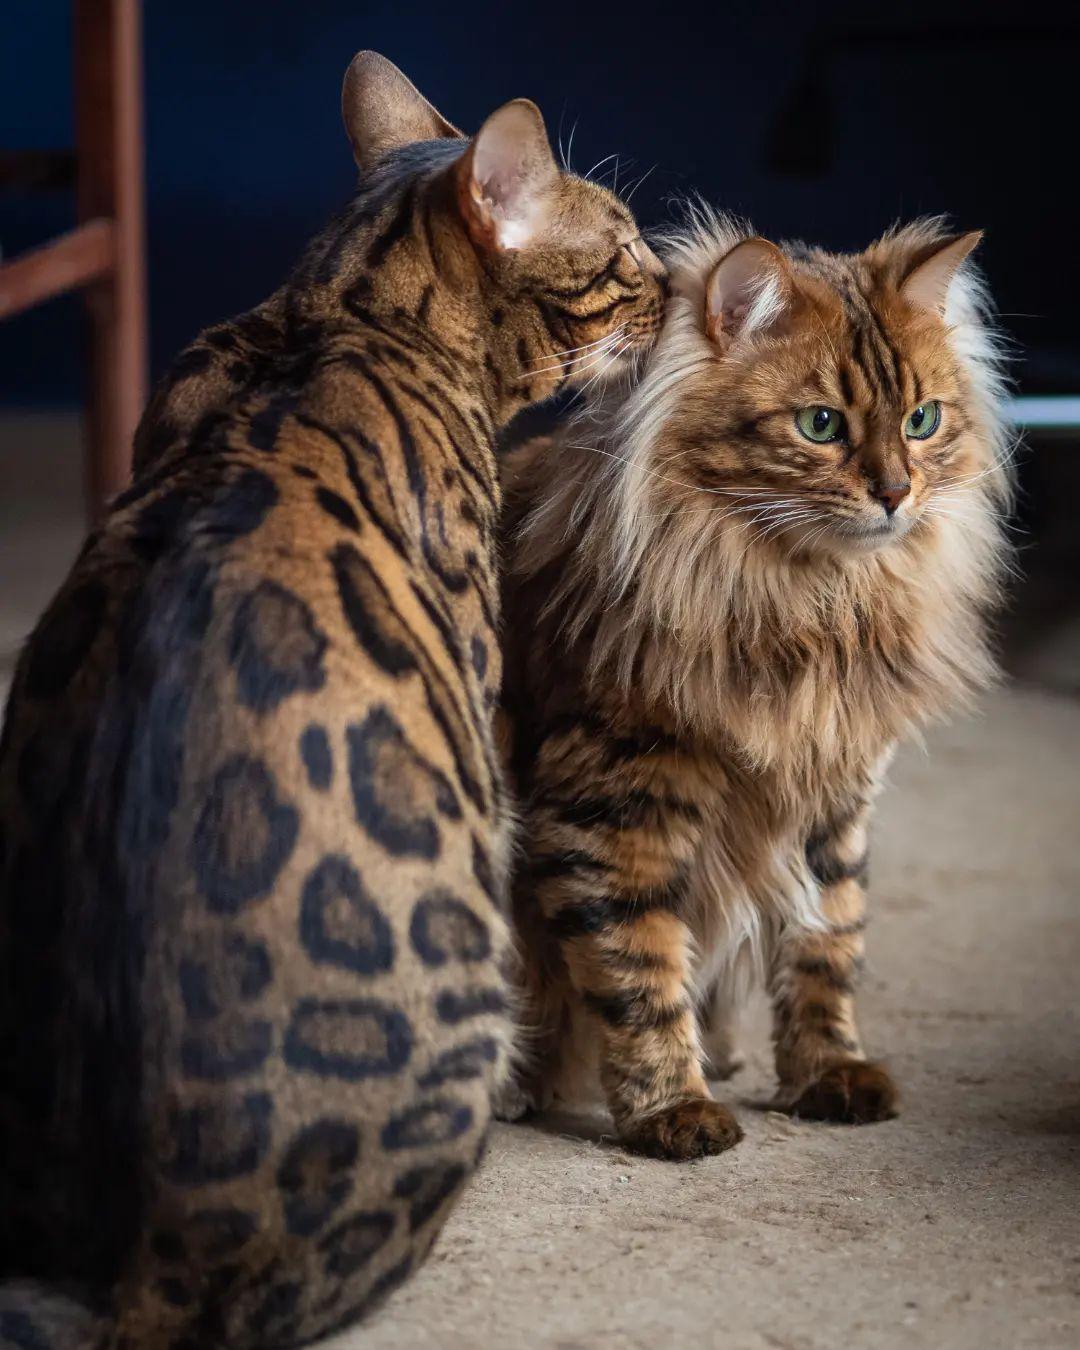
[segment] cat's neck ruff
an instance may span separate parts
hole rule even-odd
[[[716,359],[701,322],[704,281],[711,267],[746,231],[724,218],[701,212],[687,232],[668,244],[674,292],[663,337],[642,378],[629,390],[605,392],[581,412],[539,470],[543,483],[521,528],[517,569],[529,575],[557,562],[561,574],[548,605],[565,638],[587,644],[592,684],[598,689],[617,681],[630,702],[640,702],[692,735],[721,736],[749,763],[806,779],[828,765],[857,771],[878,758],[886,746],[970,695],[993,678],[983,615],[997,598],[1005,551],[1000,517],[1007,489],[998,361],[992,336],[983,324],[978,283],[969,279],[950,300],[950,339],[970,378],[986,465],[946,512],[928,514],[904,537],[879,550],[836,557],[807,552],[761,532],[720,495],[709,497],[691,485],[680,503],[677,459],[664,452],[665,430],[677,414],[688,377]]]

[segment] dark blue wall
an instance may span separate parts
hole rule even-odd
[[[150,267],[154,373],[204,324],[254,303],[276,284],[307,238],[350,192],[354,172],[337,113],[341,74],[355,49],[374,46],[395,60],[450,119],[470,130],[499,102],[519,94],[534,97],[564,141],[577,123],[572,160],[581,170],[613,151],[624,156],[623,183],[656,164],[634,201],[647,223],[666,217],[668,196],[697,187],[716,202],[751,216],[763,233],[806,236],[836,247],[860,246],[898,216],[947,210],[965,227],[989,227],[984,259],[1014,332],[1031,357],[1020,373],[1028,388],[1065,388],[1080,381],[1074,308],[1080,293],[1075,135],[1078,20],[1054,27],[1055,5],[1004,5],[917,1],[905,9],[855,3],[673,3],[645,8],[607,3],[358,4],[334,0],[149,0],[145,8]],[[0,146],[61,145],[70,139],[68,4],[60,0],[6,0],[0,57]],[[79,380],[77,305],[61,300],[0,328],[0,401],[47,402],[74,398]],[[9,256],[71,222],[71,204],[62,196],[38,200],[0,196],[0,244]]]

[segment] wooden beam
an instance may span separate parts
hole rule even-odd
[[[111,274],[115,261],[116,239],[113,223],[105,218],[86,222],[70,232],[9,262],[0,264],[0,319],[6,319],[37,304],[78,287],[83,287]]]
[[[148,394],[145,236],[143,177],[141,17],[139,0],[74,0],[75,103],[79,173],[78,202],[80,220],[108,217],[115,223],[115,271],[87,288],[85,295],[90,324],[87,436],[87,496],[91,517],[99,517],[108,498],[122,488],[129,478],[133,435]]]

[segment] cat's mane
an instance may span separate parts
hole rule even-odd
[[[1011,492],[1009,427],[1004,419],[1001,350],[980,276],[966,264],[952,282],[946,316],[951,347],[967,375],[981,463],[948,515],[935,514],[891,548],[838,561],[808,561],[755,534],[739,516],[702,504],[700,489],[688,490],[678,510],[678,465],[657,464],[657,450],[675,419],[691,415],[682,406],[687,379],[717,360],[702,323],[705,281],[714,264],[751,231],[745,223],[695,204],[684,226],[664,239],[661,250],[672,274],[672,295],[662,340],[636,385],[599,394],[560,432],[561,446],[528,462],[513,493],[519,503],[514,572],[556,578],[547,595],[547,613],[559,642],[588,643],[587,667],[594,689],[615,681],[636,699],[658,706],[685,730],[725,736],[753,765],[774,767],[799,792],[829,762],[836,768],[864,765],[894,740],[992,680],[995,667],[987,647],[985,614],[997,601],[1009,554],[1002,527]],[[915,250],[947,236],[943,221],[931,218],[891,231],[877,247]]]

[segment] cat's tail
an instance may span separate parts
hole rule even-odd
[[[27,1280],[0,1281],[0,1350],[106,1350],[114,1344],[115,1323],[111,1317],[93,1309],[87,1304],[51,1286]]]

